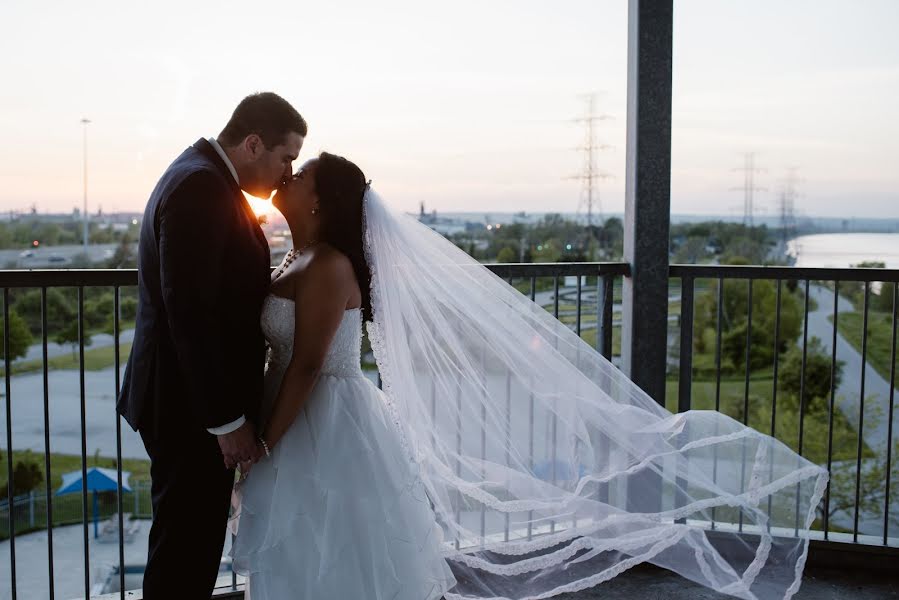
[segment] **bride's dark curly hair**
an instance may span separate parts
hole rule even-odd
[[[371,274],[364,252],[364,237],[363,198],[367,186],[365,177],[361,169],[352,162],[341,156],[323,152],[318,156],[318,163],[314,173],[314,182],[319,201],[319,206],[321,221],[321,239],[347,256],[351,262],[362,294],[362,312],[364,320],[370,320],[372,311],[370,294]]]

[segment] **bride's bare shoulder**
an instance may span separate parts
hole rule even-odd
[[[355,281],[355,277],[352,264],[349,258],[336,248],[326,243],[321,243],[316,249],[309,263],[308,267],[309,273],[321,276],[333,277],[350,281]]]

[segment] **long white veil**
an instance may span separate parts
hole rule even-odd
[[[366,250],[372,273],[373,318],[368,331],[389,405],[408,450],[416,461],[445,536],[446,556],[459,582],[446,598],[521,599],[545,598],[594,586],[641,562],[651,562],[715,590],[741,598],[789,598],[798,590],[812,523],[827,480],[827,472],[775,440],[715,411],[667,412],[571,330],[440,235],[414,219],[391,210],[370,188],[365,194]]]

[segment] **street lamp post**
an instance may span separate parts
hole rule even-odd
[[[89,219],[87,202],[88,194],[87,150],[87,125],[92,122],[86,118],[82,118],[80,122],[83,124],[83,243],[85,258],[87,261],[88,251]]]

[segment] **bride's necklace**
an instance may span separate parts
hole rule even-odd
[[[309,242],[300,248],[299,249],[293,248],[289,250],[281,266],[276,272],[274,276],[271,280],[271,283],[274,283],[298,257],[302,256],[305,251],[306,250],[316,243],[314,240]]]

